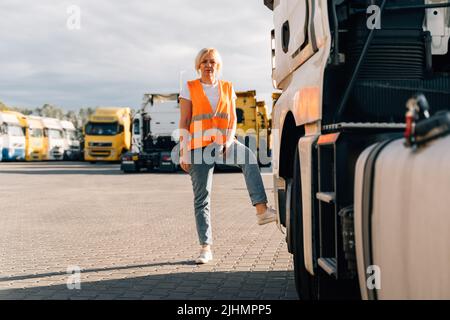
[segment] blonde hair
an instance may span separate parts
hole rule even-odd
[[[200,67],[201,62],[203,57],[207,54],[212,53],[215,57],[217,61],[217,71],[219,74],[222,68],[222,59],[217,49],[213,48],[204,48],[200,50],[200,51],[197,55],[195,61],[195,69],[197,73],[199,73]]]

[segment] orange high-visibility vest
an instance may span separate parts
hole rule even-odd
[[[219,98],[217,107],[215,113],[203,89],[200,79],[187,82],[190,93],[192,104],[192,117],[190,127],[190,131],[191,139],[188,148],[190,150],[204,147],[214,142],[218,144],[225,144],[227,136],[228,130],[232,128],[235,119],[232,110],[232,86],[231,82],[219,80]]]

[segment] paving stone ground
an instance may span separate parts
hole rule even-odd
[[[122,174],[118,165],[59,162],[43,163],[0,163],[0,299],[193,299],[197,300],[212,299],[297,299],[294,282],[292,258],[287,251],[284,237],[274,224],[257,226],[254,209],[251,205],[242,173],[215,173],[213,182],[212,211],[214,261],[210,264],[198,266],[193,261],[198,253],[198,247],[193,208],[193,195],[189,176],[180,172],[173,174],[160,173]],[[270,204],[274,201],[270,174],[262,174]],[[79,267],[81,274],[71,273]],[[80,289],[77,289],[77,276],[80,280]]]

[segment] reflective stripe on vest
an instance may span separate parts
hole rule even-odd
[[[190,129],[191,140],[188,149],[197,149],[208,145],[213,142],[220,144],[225,144],[228,131],[233,125],[234,120],[232,109],[232,87],[231,83],[219,80],[219,100],[216,108],[216,112],[213,112],[213,108],[204,92],[203,87],[199,79],[192,81],[188,81],[188,87],[190,92],[192,104],[192,115]]]
[[[219,129],[213,128],[211,129],[210,129],[194,132],[193,136],[192,134],[192,139],[198,139],[204,137],[209,137],[223,135],[221,136],[226,136],[227,134],[227,129]]]
[[[207,114],[202,114],[194,116],[193,116],[191,121],[198,121],[207,119],[211,119],[215,116],[222,119],[227,119],[227,120],[231,117],[226,113],[218,113],[214,115],[213,113],[209,113]]]

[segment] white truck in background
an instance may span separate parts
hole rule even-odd
[[[272,33],[272,77],[275,88],[282,91],[272,114],[273,156],[272,160],[275,202],[280,230],[285,231],[289,253],[293,254],[296,289],[301,299],[450,299],[450,62],[450,2],[438,0],[264,0],[264,4],[273,11],[274,29]]]
[[[6,111],[4,112],[0,112],[0,161],[10,161],[25,160],[25,147],[26,143],[24,131],[16,114],[17,113],[11,112]]]
[[[39,118],[44,128],[44,140],[45,148],[47,152],[43,160],[63,160],[64,152],[65,141],[64,136],[63,129],[61,125],[60,120],[52,118],[42,117],[35,117]]]
[[[145,94],[143,98],[143,102],[140,110],[134,115],[132,123],[132,142],[131,151],[123,155],[121,163],[121,168],[124,173],[139,172],[143,169],[150,171],[154,170],[174,172],[178,170],[178,165],[171,155],[172,151],[176,146],[178,142],[177,138],[173,137],[174,131],[178,129],[180,115],[178,94]]]
[[[74,125],[71,121],[64,120],[60,120],[60,123],[63,130],[64,138],[64,149],[63,160],[81,160],[82,156],[81,154],[80,143],[79,139],[77,137],[77,133],[76,129]]]

